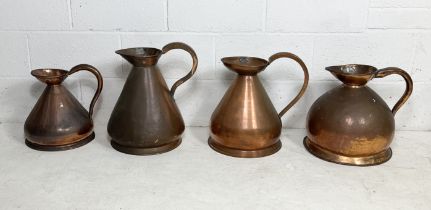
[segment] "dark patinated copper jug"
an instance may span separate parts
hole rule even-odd
[[[250,158],[270,155],[278,151],[281,147],[281,143],[279,139],[281,133],[282,125],[280,118],[298,101],[305,92],[308,82],[308,73],[306,65],[300,58],[293,54],[285,52],[281,52],[270,57],[268,61],[264,59],[252,57],[228,57],[221,59],[225,66],[238,74],[213,113],[211,119],[209,145],[216,151],[230,156]],[[277,113],[257,75],[276,59],[285,57],[292,59],[299,63],[304,72],[304,83],[298,95],[279,113]]]
[[[108,132],[112,139],[110,144],[117,150],[124,153],[138,155],[148,155],[166,152],[176,148],[181,142],[181,137],[185,127],[181,114],[174,100],[173,96],[177,87],[192,77],[197,68],[198,62],[196,54],[192,48],[183,43],[176,42],[165,45],[161,50],[154,48],[132,48],[115,51],[133,65],[133,67],[129,75],[109,120],[108,127]],[[192,56],[193,62],[192,69],[187,75],[180,79],[169,89],[157,65],[158,59],[165,53],[174,49],[182,49],[188,52]]]
[[[308,134],[304,140],[304,144],[308,151],[319,158],[329,161],[341,164],[362,166],[382,164],[391,158],[392,152],[389,146],[394,136],[395,124],[394,119],[394,115],[407,100],[412,93],[413,85],[411,77],[404,71],[398,68],[391,67],[378,70],[374,67],[366,65],[344,65],[340,66],[333,66],[325,68],[330,72],[338,79],[343,82],[343,84],[327,92],[316,100],[309,110],[306,125]],[[392,74],[397,74],[403,77],[407,85],[406,89],[402,97],[391,110],[379,95],[365,84],[374,78],[381,78]]]
[[[90,65],[82,64],[74,67],[69,71],[58,69],[40,69],[34,70],[30,73],[39,80],[47,84],[46,88],[40,97],[26,120],[24,127],[24,131],[27,145],[32,148],[37,150],[52,151],[72,149],[83,145],[94,139],[95,135],[93,131],[93,123],[92,116],[94,106],[102,90],[103,84],[102,76],[97,69]],[[79,102],[61,83],[70,75],[81,70],[85,70],[94,74],[98,81],[98,87],[90,105],[88,112]]]

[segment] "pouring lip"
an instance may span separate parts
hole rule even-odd
[[[370,65],[360,64],[345,64],[343,65],[336,65],[325,67],[325,71],[326,70],[332,73],[345,75],[356,76],[363,76],[375,74],[375,73],[378,69],[375,67]],[[355,70],[351,72],[347,71],[345,70],[347,69],[351,69],[353,68]]]
[[[31,75],[37,78],[41,78],[45,79],[50,78],[58,78],[67,76],[68,72],[68,71],[62,69],[54,68],[38,68],[40,69],[35,69],[31,71]]]
[[[149,47],[133,47],[131,48],[126,48],[114,51],[116,52],[114,53],[124,56],[129,56],[142,58],[146,58],[157,57],[161,55],[163,51],[157,48]],[[145,54],[149,51],[154,51],[151,53]]]

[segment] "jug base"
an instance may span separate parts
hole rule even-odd
[[[43,145],[34,143],[29,141],[30,140],[25,139],[25,144],[29,147],[36,150],[43,151],[61,151],[73,149],[77,148],[86,144],[92,141],[95,137],[95,133],[93,131],[89,136],[83,139],[76,142],[70,144],[60,145]]]
[[[113,140],[111,140],[111,146],[116,150],[123,153],[134,155],[152,155],[164,153],[172,150],[179,146],[181,144],[182,140],[180,137],[179,139],[170,143],[157,147],[133,147],[121,145],[117,143]]]
[[[335,163],[344,165],[359,166],[367,166],[378,165],[386,162],[392,157],[392,152],[391,148],[381,152],[373,155],[360,157],[356,156],[354,157],[337,154],[331,151],[325,149],[319,146],[314,143],[306,136],[303,141],[305,148],[313,155],[323,160]]]
[[[232,157],[249,158],[255,158],[267,156],[271,155],[275,153],[280,150],[281,146],[282,145],[280,140],[276,141],[278,142],[266,148],[255,150],[243,150],[226,147],[217,143],[210,137],[209,136],[208,142],[209,146],[214,150],[225,155],[232,156]]]

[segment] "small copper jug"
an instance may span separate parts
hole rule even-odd
[[[112,139],[110,144],[117,150],[124,153],[138,155],[149,155],[161,153],[169,151],[177,147],[181,142],[181,138],[185,128],[184,121],[173,97],[177,87],[192,77],[196,70],[198,64],[198,60],[196,54],[192,48],[184,43],[176,42],[165,45],[161,50],[154,48],[129,48],[116,51],[116,53],[120,55],[133,65],[133,67],[125,83],[122,91],[114,108],[108,123],[108,132]],[[173,49],[180,49],[184,50],[190,54],[193,60],[192,69],[188,74],[174,83],[170,90],[169,89],[157,65],[159,58],[164,54]]]
[[[210,125],[210,136],[208,142],[211,148],[220,153],[231,156],[248,158],[259,157],[270,155],[278,151],[281,147],[281,143],[279,139],[282,127],[281,118],[302,96],[306,89],[308,82],[308,71],[306,66],[302,60],[296,55],[286,52],[281,52],[270,57],[268,61],[264,59],[253,57],[226,57],[222,59],[223,64],[229,69],[237,73],[237,76],[212,114]],[[289,58],[294,60],[300,64],[304,73],[304,82],[300,91],[294,99],[278,114],[262,85],[257,74],[262,71],[277,58]]]
[[[102,76],[95,67],[86,64],[82,64],[74,67],[69,71],[58,69],[39,69],[31,71],[31,74],[39,80],[47,84],[45,89],[27,118],[24,126],[24,130],[26,141],[26,145],[37,150],[50,151],[54,151],[72,149],[83,145],[94,139],[95,135],[93,131],[93,122],[92,117],[94,106],[102,90],[103,84]],[[96,76],[98,83],[96,92],[90,104],[89,112],[80,103],[61,83],[70,75],[81,70],[85,70],[90,72]]]
[[[307,136],[304,140],[304,144],[308,151],[321,159],[341,164],[361,166],[374,165],[384,163],[390,159],[392,152],[389,146],[394,136],[395,124],[394,119],[394,115],[407,100],[411,94],[413,89],[413,83],[411,77],[404,71],[398,68],[392,67],[386,68],[379,70],[371,65],[349,65],[333,66],[325,68],[330,72],[343,83],[343,84],[327,92],[318,98],[311,107],[308,113],[306,125],[307,131]],[[366,85],[371,79],[385,77],[392,74],[397,74],[403,77],[406,83],[406,89],[403,95],[391,110],[379,95]]]

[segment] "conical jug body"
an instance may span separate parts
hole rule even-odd
[[[85,144],[94,139],[95,135],[93,131],[93,122],[90,114],[80,103],[61,83],[67,76],[77,71],[90,69],[98,76],[99,82],[99,87],[90,109],[91,113],[102,87],[101,76],[95,68],[88,65],[79,65],[68,72],[64,70],[54,69],[45,69],[33,70],[32,74],[47,85],[39,99],[26,120],[24,128],[27,145],[35,149],[52,151],[57,150],[63,150],[78,147]]]
[[[161,153],[169,151],[177,147],[181,142],[181,138],[185,128],[183,119],[173,97],[176,86],[170,91],[157,65],[157,61],[163,53],[170,49],[164,48],[164,51],[153,48],[130,48],[118,51],[116,52],[130,62],[133,66],[125,83],[122,91],[114,108],[108,123],[108,132],[112,139],[110,144],[118,151],[130,154],[141,155],[147,155]],[[191,71],[194,73],[196,67]],[[186,80],[185,78],[181,83]]]
[[[231,57],[223,58],[222,61],[228,68],[238,74],[228,89],[213,113],[211,119],[209,145],[218,152],[235,157],[260,157],[269,155],[278,151],[281,147],[281,142],[279,138],[281,133],[282,125],[280,117],[295,103],[297,102],[304,92],[308,81],[308,73],[305,66],[301,60],[293,54],[287,53],[278,53],[273,56],[267,61],[261,58],[249,57]],[[277,112],[258,77],[258,72],[263,71],[271,62],[280,57],[288,57],[300,62],[305,74],[305,79],[303,87],[295,99],[279,114]]]
[[[394,136],[395,127],[394,114],[407,99],[411,92],[411,80],[407,73],[399,69],[395,68],[378,70],[374,67],[363,65],[346,65],[342,66],[335,66],[327,68],[333,75],[343,82],[343,84],[327,92],[318,98],[313,104],[308,112],[307,121],[307,136],[304,141],[304,144],[311,153],[325,160],[343,164],[354,165],[374,165],[382,163],[390,159],[392,152],[390,148],[390,144]],[[408,87],[403,97],[397,105],[391,110],[379,95],[366,85],[368,81],[376,77],[383,77],[392,73],[396,73],[405,77]]]

